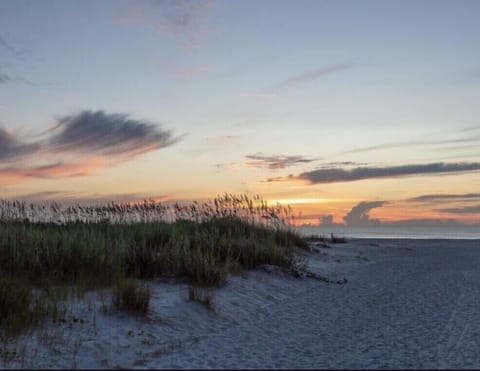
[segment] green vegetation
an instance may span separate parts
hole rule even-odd
[[[121,280],[114,286],[113,303],[117,308],[124,309],[131,312],[141,314],[146,314],[148,310],[151,293],[148,286],[140,283],[136,280],[132,279]]]
[[[15,330],[52,315],[61,296],[52,294],[52,287],[66,287],[80,295],[87,290],[108,287],[114,287],[114,303],[117,307],[143,313],[147,312],[150,293],[146,287],[138,284],[134,279],[146,279],[173,277],[194,285],[219,286],[225,283],[227,275],[264,264],[277,265],[299,276],[302,265],[295,253],[295,247],[306,248],[307,242],[289,228],[293,217],[291,210],[281,206],[271,207],[258,196],[253,198],[225,194],[203,204],[195,202],[189,205],[164,205],[150,200],[137,204],[63,208],[59,205],[29,205],[19,202],[0,201],[0,331],[5,330],[8,324],[17,323]]]

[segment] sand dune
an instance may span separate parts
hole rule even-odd
[[[2,345],[3,353],[8,350],[10,356],[1,361],[0,367],[13,368],[268,368],[480,368],[480,244],[479,240],[383,240],[361,239],[327,248],[318,247],[316,253],[306,254],[309,271],[334,281],[346,278],[348,282],[342,285],[306,278],[294,278],[276,268],[268,267],[230,277],[227,286],[212,291],[214,312],[188,299],[188,285],[150,282],[153,293],[150,310],[146,318],[137,318],[115,310],[111,306],[108,292],[91,294],[82,301],[68,302],[69,310],[64,322],[36,330],[30,335]]]

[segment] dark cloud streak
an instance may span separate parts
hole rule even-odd
[[[425,175],[439,175],[448,173],[465,172],[471,172],[480,170],[480,163],[440,163],[405,165],[386,167],[359,167],[350,169],[334,168],[322,168],[307,172],[302,173],[297,176],[291,174],[285,177],[276,177],[267,179],[267,182],[287,181],[298,180],[306,180],[313,184],[323,184],[339,182],[345,182],[369,179],[386,178],[391,178],[404,176]]]
[[[480,199],[480,193],[469,193],[465,194],[431,194],[423,195],[408,199],[405,201],[414,202],[420,202],[453,201],[463,200],[476,199]]]
[[[386,167],[361,167],[350,169],[333,168],[327,169],[320,169],[302,173],[294,179],[306,180],[313,184],[341,182],[347,182],[367,179],[390,178],[402,176],[437,174],[453,173],[458,172],[476,171],[480,170],[480,163],[432,163],[428,164],[405,165]]]
[[[307,158],[299,155],[295,156],[289,156],[275,155],[269,156],[259,153],[257,154],[244,156],[249,160],[253,160],[246,162],[246,166],[265,168],[272,169],[282,169],[291,166],[308,163],[315,161],[316,159]]]
[[[437,211],[448,213],[461,214],[478,214],[479,218],[479,222],[480,220],[480,205],[475,205],[473,206],[469,206],[453,208],[447,208],[437,209]]]
[[[165,131],[156,126],[145,121],[132,119],[126,114],[108,114],[103,111],[92,111],[86,110],[76,115],[66,116],[59,119],[54,135],[48,139],[47,146],[54,152],[79,152],[109,156],[129,156],[136,155],[167,147],[177,142],[179,138],[173,138],[171,131]]]

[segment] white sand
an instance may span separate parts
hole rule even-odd
[[[0,361],[1,368],[337,368],[480,368],[480,240],[375,240],[369,239],[340,244],[308,256],[309,270],[334,280],[347,278],[349,282],[343,285],[331,284],[312,279],[296,279],[271,266],[229,278],[228,284],[221,289],[213,290],[215,313],[198,304],[186,301],[188,285],[150,282],[153,293],[150,310],[146,318],[136,318],[113,309],[108,291],[104,293],[103,305],[99,293],[92,293],[86,300],[68,303],[69,311],[65,323],[52,325],[2,346],[2,353],[16,351],[17,355],[7,361]]]

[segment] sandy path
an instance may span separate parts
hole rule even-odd
[[[477,241],[438,242],[424,241],[384,241],[375,253],[369,248],[371,263],[357,267],[348,284],[340,286],[318,283],[268,307],[265,312],[231,326],[225,331],[212,335],[182,351],[149,361],[145,367],[232,368],[408,368],[478,368],[480,363],[480,248]]]

